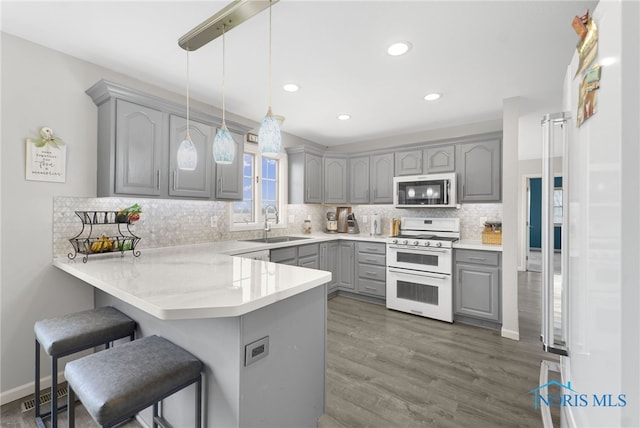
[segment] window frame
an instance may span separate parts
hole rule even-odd
[[[262,177],[262,161],[263,157],[255,143],[245,143],[242,155],[243,159],[245,153],[251,153],[254,157],[253,200],[253,208],[256,214],[254,222],[236,223],[233,221],[234,217],[234,203],[229,203],[229,229],[231,232],[238,231],[243,231],[264,230],[264,214],[262,211],[262,179],[256,184],[255,177]],[[271,229],[283,229],[288,227],[287,205],[288,203],[288,165],[286,152],[283,150],[278,156],[265,158],[278,160],[278,184],[277,188],[279,204],[278,208],[278,224],[271,223]]]

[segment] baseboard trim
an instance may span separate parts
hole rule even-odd
[[[501,330],[501,336],[510,339],[514,340],[519,341],[519,332],[517,331],[510,330],[503,327]]]
[[[35,383],[34,381],[0,393],[0,405],[4,405],[14,401],[24,399],[34,394],[35,387]],[[40,389],[47,389],[51,387],[51,376],[47,376],[40,379]],[[64,372],[58,372],[58,383],[66,382],[64,376]]]

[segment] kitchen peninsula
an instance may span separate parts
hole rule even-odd
[[[138,337],[159,334],[188,350],[205,363],[205,425],[210,427],[293,426],[316,426],[317,420],[324,412],[325,384],[326,284],[331,278],[331,273],[220,254],[214,243],[176,247],[145,249],[141,257],[115,254],[90,257],[86,264],[79,260],[56,259],[54,266],[94,286],[95,306],[112,305],[138,321]],[[193,390],[188,388],[163,402],[165,415],[174,426],[193,426]],[[141,413],[142,419],[150,426],[150,411]]]

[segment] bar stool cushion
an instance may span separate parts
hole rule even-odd
[[[157,336],[149,336],[67,363],[65,370],[65,376],[70,386],[90,414],[98,424],[108,426],[110,422],[134,413],[176,391],[198,378],[203,368],[202,362],[188,352],[169,341]]]
[[[50,356],[63,356],[106,343],[132,334],[135,329],[135,322],[121,312],[111,307],[102,307],[81,312],[70,314],[55,318],[37,321],[34,326],[36,338]]]

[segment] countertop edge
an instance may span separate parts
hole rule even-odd
[[[479,239],[478,241],[474,240],[461,240],[453,243],[453,249],[465,249],[487,251],[491,251],[498,252],[502,253],[503,251],[502,245],[490,244],[484,244]]]

